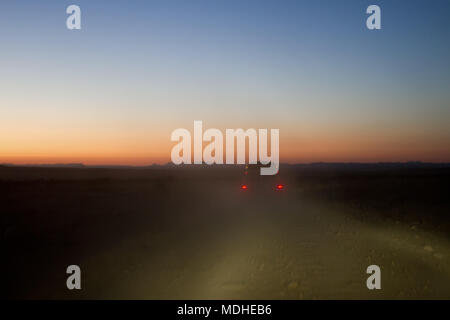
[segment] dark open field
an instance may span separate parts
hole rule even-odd
[[[1,291],[3,298],[60,298],[219,299],[329,299],[353,299],[357,298],[384,299],[450,298],[450,166],[415,165],[330,165],[282,166],[278,177],[262,177],[252,173],[245,178],[241,167],[225,168],[206,167],[104,168],[66,168],[0,167],[0,221],[2,282]],[[82,290],[66,290],[66,267],[72,264],[80,265],[82,272]],[[372,264],[380,265],[382,273],[382,289],[370,291],[366,286],[366,267]],[[286,190],[274,191],[274,185],[280,182],[285,184]],[[239,188],[244,179],[250,188],[246,192]]]

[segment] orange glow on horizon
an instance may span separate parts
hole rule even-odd
[[[435,162],[450,162],[450,151],[439,144],[414,143],[406,141],[378,141],[374,139],[341,139],[337,138],[301,140],[292,138],[280,141],[280,163],[344,162],[405,162],[412,161]],[[137,144],[127,147],[119,145],[115,148],[111,145],[88,145],[85,150],[80,146],[71,146],[61,147],[52,152],[50,148],[44,148],[19,152],[20,148],[16,147],[8,152],[0,150],[0,163],[6,163],[19,165],[30,164],[56,164],[79,163],[86,165],[123,165],[144,166],[154,164],[165,164],[171,161],[170,156],[171,148],[176,144],[168,141],[164,144],[147,144],[139,146]]]
[[[134,127],[133,130],[114,130],[110,128],[106,131],[99,130],[80,133],[72,129],[47,130],[35,131],[28,127],[28,131],[12,134],[13,131],[0,128],[0,163],[21,164],[56,164],[79,163],[87,165],[125,165],[144,166],[154,164],[165,164],[170,162],[171,149],[177,143],[170,141],[170,131],[167,124],[163,127],[153,127],[145,130]],[[403,131],[379,131],[371,130],[359,131],[346,128],[330,128],[326,131],[321,131],[317,128],[305,128],[294,130],[280,128],[280,163],[343,162],[405,162],[412,161],[435,162],[450,162],[449,137],[443,134]],[[204,142],[204,147],[208,144]]]

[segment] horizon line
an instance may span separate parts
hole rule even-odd
[[[82,163],[69,163],[41,163],[43,164],[35,163],[24,164],[4,163],[0,163],[0,167],[38,167],[59,168],[63,167],[68,168],[139,168],[162,167],[185,167],[190,166],[194,167],[205,166],[209,167],[222,166],[242,166],[246,165],[259,166],[264,166],[259,163],[255,164],[247,164],[249,163],[241,164],[213,164],[209,165],[205,163],[199,164],[184,164],[176,165],[170,162],[161,164],[159,163],[155,163],[144,165],[120,164],[96,164],[90,165]],[[317,165],[428,165],[435,166],[450,165],[450,162],[428,162],[413,160],[409,161],[381,161],[359,162],[350,161],[346,162],[329,162],[325,161],[307,162],[285,163],[280,163],[280,166],[293,166],[302,165],[306,166]]]

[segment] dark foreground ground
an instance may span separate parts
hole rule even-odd
[[[353,299],[357,298],[384,299],[450,298],[450,167],[377,165],[364,166],[317,165],[282,167],[278,177],[243,176],[243,168],[181,168],[125,169],[0,167],[1,297],[6,298],[57,298],[222,299]],[[82,290],[66,290],[66,267],[72,264],[80,265],[82,272]],[[372,264],[381,266],[382,289],[369,291],[366,286],[366,267]],[[281,181],[287,187],[282,191],[275,191],[273,186]],[[250,188],[246,192],[239,188],[244,179]]]

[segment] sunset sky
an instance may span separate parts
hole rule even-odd
[[[193,129],[193,120],[202,120],[205,128],[280,128],[280,162],[340,162],[413,161],[450,162],[450,1],[334,1],[232,1],[228,0],[140,1],[29,1],[17,0],[0,2],[0,163],[67,163],[140,165],[170,162],[170,133],[177,128]],[[382,29],[373,31],[366,29],[366,7],[376,3],[382,8]],[[82,30],[66,29],[66,6],[78,4],[82,11]]]

